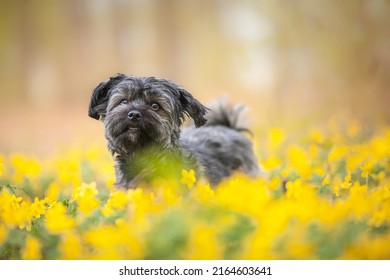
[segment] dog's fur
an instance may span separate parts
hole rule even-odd
[[[236,171],[240,171],[252,176],[257,176],[262,173],[254,154],[251,142],[242,132],[248,129],[241,125],[243,106],[229,107],[227,103],[218,103],[214,109],[210,111],[184,89],[170,81],[151,77],[139,77],[117,74],[105,82],[100,83],[93,92],[89,108],[89,116],[103,122],[109,149],[115,158],[116,164],[116,187],[135,188],[138,182],[175,173],[180,173],[180,168],[195,169],[198,175],[206,177],[211,185],[216,185],[224,178],[229,176]],[[194,121],[194,126],[184,129],[181,135],[181,128],[186,116],[190,116]]]

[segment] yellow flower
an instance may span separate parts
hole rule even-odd
[[[131,189],[127,191],[127,195],[129,199],[129,204],[131,205],[131,209],[133,212],[135,218],[138,219],[144,219],[146,213],[152,213],[157,212],[161,209],[161,205],[156,204],[156,198],[154,194],[153,193],[149,193],[140,188],[138,189],[134,189],[136,190]]]
[[[78,209],[83,213],[88,215],[89,214],[97,207],[101,204],[99,202],[96,197],[98,193],[95,182],[91,182],[93,183],[87,184],[83,183],[80,187],[76,188],[72,195],[74,200],[78,202]]]
[[[289,198],[299,198],[305,190],[303,188],[302,184],[302,180],[298,179],[294,181],[290,181],[286,183],[286,189],[287,189],[286,193],[286,197]]]
[[[237,176],[225,181],[221,183],[218,187],[215,192],[215,201],[221,206],[228,207],[229,209],[246,213],[255,214],[259,213],[259,207],[263,206],[269,201],[270,197],[268,189],[264,181],[260,179],[258,180],[251,180],[244,176]]]
[[[318,157],[319,152],[318,150],[318,146],[316,145],[310,145],[309,148],[309,154],[311,158],[315,158]]]
[[[58,182],[62,184],[66,184],[70,183],[74,185],[74,186],[78,186],[81,185],[80,172],[81,174],[80,167],[80,161],[75,158],[62,158],[58,160],[55,164],[57,168],[57,176]]]
[[[261,164],[265,169],[269,171],[271,170],[282,166],[282,161],[279,157],[275,156],[272,156],[270,157],[264,161],[261,162]]]
[[[114,209],[123,210],[128,203],[129,201],[129,199],[125,192],[121,191],[115,191],[110,194],[110,198],[109,201]]]
[[[285,139],[285,134],[281,128],[272,128],[268,133],[268,142],[271,150],[276,150],[282,143]]]
[[[24,229],[31,230],[31,218],[32,218],[30,214],[29,203],[25,202],[22,197],[17,197],[4,190],[0,195],[0,218],[8,225],[12,227],[17,227],[20,229]]]
[[[40,174],[42,169],[41,168],[40,162],[34,158],[29,158],[19,154],[13,154],[15,155],[11,155],[10,160],[13,167],[15,171],[14,175],[14,179],[17,183],[21,183],[24,177],[35,178]]]
[[[381,137],[377,137],[373,139],[370,144],[371,144],[373,154],[378,158],[388,157],[390,154],[389,140],[385,139]]]
[[[218,235],[219,231],[219,227],[217,226],[201,224],[197,224],[192,228],[187,247],[187,252],[185,258],[193,260],[204,260],[221,259],[223,256],[223,249],[218,241],[219,241]]]
[[[379,227],[383,225],[386,221],[386,220],[390,218],[390,214],[388,211],[389,209],[387,209],[383,207],[383,208],[377,210],[372,213],[372,216],[370,220],[369,219],[369,224],[373,225],[375,227]]]
[[[350,190],[350,194],[351,198],[354,198],[355,196],[360,198],[364,198],[368,190],[368,189],[367,185],[360,185],[360,183],[358,182],[354,182],[354,183]]]
[[[73,195],[72,193],[73,198],[78,199],[76,198],[87,196],[94,196],[98,194],[98,193],[95,182],[91,182],[93,183],[87,184],[83,183],[83,184],[74,190]]]
[[[60,187],[58,183],[56,182],[52,182],[54,183],[51,183],[46,191],[46,201],[49,203],[51,203],[57,200],[60,192]]]
[[[188,171],[184,169],[183,168],[181,175],[182,173],[181,183],[185,184],[189,188],[191,189],[194,185],[196,181],[195,173],[192,169]]]
[[[346,189],[350,188],[352,184],[351,181],[351,175],[349,172],[345,177],[344,181],[345,182],[341,183],[340,188],[342,189]]]
[[[370,211],[370,202],[367,198],[367,193],[368,187],[365,185],[361,186],[358,182],[354,182],[353,186],[350,189],[350,196],[348,201],[347,202],[350,209],[355,215],[356,218],[359,219],[363,217],[369,213]]]
[[[40,200],[36,197],[30,207],[30,212],[32,217],[37,218],[38,218],[46,212],[45,202],[44,200]]]
[[[180,196],[177,188],[172,183],[172,186],[165,183],[166,184],[160,185],[160,190],[156,193],[158,194],[158,198],[165,204],[163,205],[176,205],[180,203],[181,201],[181,196]]]
[[[41,257],[41,248],[42,246],[40,241],[36,238],[31,236],[27,236],[25,245],[22,251],[22,259],[27,260],[33,260],[40,259]]]
[[[210,202],[210,200],[215,194],[214,190],[212,190],[208,184],[199,184],[195,189],[193,196],[199,203],[205,203]]]
[[[115,175],[111,157],[104,147],[91,144],[88,149],[75,148],[44,159],[18,154],[11,155],[7,160],[0,154],[0,179],[8,185],[0,186],[0,247],[16,250],[13,255],[26,259],[40,259],[45,252],[58,252],[59,259],[141,259],[155,255],[156,244],[167,244],[158,253],[192,259],[220,259],[228,256],[237,259],[313,259],[323,257],[320,253],[330,253],[336,241],[340,249],[336,258],[345,259],[390,259],[390,236],[387,227],[390,221],[390,127],[383,127],[366,134],[361,125],[354,120],[340,122],[335,119],[334,127],[319,128],[290,140],[290,131],[276,127],[268,130],[267,136],[256,139],[254,145],[264,168],[270,172],[264,178],[250,179],[241,174],[227,178],[215,188],[197,178],[194,170],[179,170],[182,180],[156,179],[126,191],[115,190],[112,185]],[[39,233],[41,227],[45,227],[50,235],[57,235],[58,242],[50,242],[47,236]],[[25,243],[15,247],[12,235],[26,237]],[[282,178],[287,178],[286,191],[282,191]],[[352,230],[355,238],[343,238]],[[82,182],[82,178],[96,181],[88,184]],[[100,199],[105,199],[101,207]]]
[[[84,235],[84,239],[86,243],[94,248],[94,251],[88,259],[103,259],[107,260],[114,259],[138,259],[142,258],[143,250],[143,246],[142,242],[132,231],[126,224],[116,226],[103,226],[87,231]]]
[[[63,205],[59,203],[55,203],[48,209],[46,215],[45,214],[46,220],[46,226],[49,232],[53,234],[60,234],[67,230],[71,229],[76,225],[75,218],[71,217],[66,214],[66,207]]]
[[[110,216],[114,214],[116,209],[117,210],[122,210],[128,205],[129,199],[128,195],[125,192],[121,191],[113,191],[110,195],[110,197],[104,206],[102,207],[101,212],[104,216]]]
[[[373,162],[372,161],[368,161],[364,163],[360,168],[362,172],[361,175],[361,177],[366,178],[367,178],[367,177],[371,171],[373,164]]]
[[[5,225],[1,223],[0,224],[0,247],[4,242],[4,240],[5,242],[8,235],[8,231]]]
[[[64,235],[59,246],[59,250],[61,255],[61,259],[66,259],[71,260],[78,259],[82,259],[84,258],[83,253],[83,245],[80,238],[74,233],[72,232],[68,232],[68,233]]]
[[[301,177],[305,178],[309,178],[310,177],[312,172],[311,167],[310,157],[307,154],[303,149],[297,146],[292,146],[288,148],[288,159],[291,165],[291,167],[295,168]]]
[[[106,203],[100,210],[101,214],[106,217],[111,216],[115,214],[115,212],[111,204]]]
[[[19,203],[22,202],[23,198],[21,197],[16,197],[15,195],[11,195],[11,199],[10,203],[13,207],[17,207],[17,204],[19,207]]]
[[[330,163],[341,160],[341,159],[347,155],[349,151],[348,147],[343,145],[338,145],[340,146],[333,146],[331,151],[328,156],[328,159]]]
[[[94,197],[86,196],[81,196],[83,197],[79,197],[77,201],[78,201],[78,210],[87,215],[91,214],[92,211],[97,208],[100,204],[98,200]]]
[[[348,155],[348,157],[346,159],[346,166],[347,170],[354,170],[362,163],[362,159],[363,160],[361,155],[357,155],[351,154],[352,155]]]
[[[316,143],[320,144],[324,142],[325,141],[325,137],[321,131],[319,130],[312,130],[309,134],[310,139]]]

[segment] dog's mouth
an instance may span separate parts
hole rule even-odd
[[[138,126],[130,125],[129,127],[128,125],[127,131],[130,132],[135,133],[140,131],[140,127]]]

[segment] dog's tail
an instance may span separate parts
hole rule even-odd
[[[244,132],[248,132],[252,134],[249,128],[248,124],[248,120],[245,114],[247,110],[246,106],[242,104],[237,104],[233,105],[229,104],[227,100],[219,100],[214,102],[208,106],[210,110],[207,113],[206,117],[207,121],[205,126],[215,126],[219,125],[228,127],[237,131]]]

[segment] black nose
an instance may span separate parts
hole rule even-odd
[[[129,119],[134,122],[136,122],[140,121],[142,116],[140,112],[136,110],[133,110],[129,112],[128,115]]]

